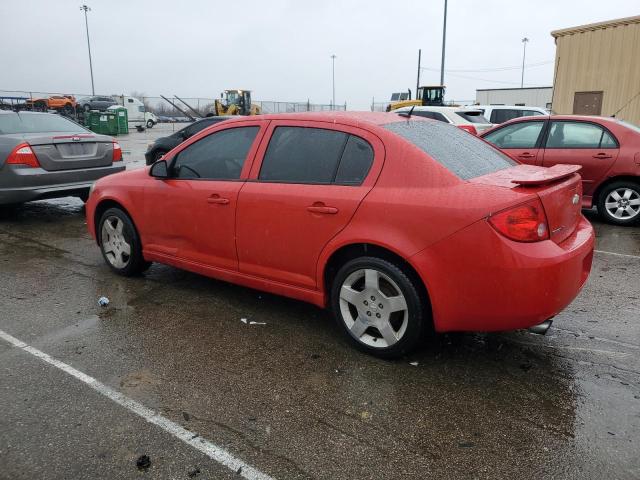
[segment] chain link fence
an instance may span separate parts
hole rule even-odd
[[[145,105],[145,109],[162,118],[182,119],[186,116],[203,117],[213,112],[216,98],[171,96],[150,96],[137,92],[132,92],[130,96],[138,99]],[[70,110],[56,107],[64,114],[77,118],[83,114],[82,99],[93,95],[86,93],[70,93],[8,90],[0,90],[0,109],[27,110],[36,110],[43,109],[50,97],[74,97],[68,102],[74,107]],[[347,107],[346,103],[340,105],[322,104],[312,103],[309,99],[305,102],[289,102],[253,100],[252,103],[259,105],[263,113],[283,113],[306,112],[335,111],[346,111]],[[97,95],[95,96],[113,97],[115,101],[122,95]],[[61,99],[61,104],[64,105],[65,101]]]

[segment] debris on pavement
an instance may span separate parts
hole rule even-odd
[[[98,299],[98,304],[103,307],[104,307],[108,306],[110,302],[108,298],[103,296]]]
[[[415,361],[411,362],[408,363],[413,366],[418,366],[419,364],[419,362]]]
[[[245,324],[254,325],[266,325],[266,322],[248,321],[247,318],[241,318],[241,322]]]
[[[188,477],[190,478],[194,478],[201,473],[200,469],[199,468],[195,468],[195,469],[188,472]]]
[[[191,417],[190,417],[189,413],[183,411],[182,414],[185,421],[189,421]]]
[[[246,325],[247,323],[247,319],[245,318],[241,318],[241,322],[245,323]]]
[[[139,470],[146,470],[150,467],[151,463],[150,457],[147,455],[142,455],[136,460],[136,465]]]

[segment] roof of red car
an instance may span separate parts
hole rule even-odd
[[[407,119],[395,113],[387,112],[345,111],[330,111],[328,112],[312,112],[290,113],[266,114],[259,115],[256,119],[273,120],[305,120],[312,121],[333,122],[356,126],[364,123],[376,125],[382,125]],[[252,117],[238,117],[239,120],[255,119]],[[424,119],[420,117],[415,117],[421,120]]]

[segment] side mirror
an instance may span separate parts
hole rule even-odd
[[[169,178],[168,167],[166,160],[160,160],[155,162],[151,168],[149,175],[155,178],[162,179]]]

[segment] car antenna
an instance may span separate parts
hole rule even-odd
[[[408,112],[402,111],[404,112],[399,112],[398,115],[410,118],[412,114],[415,107],[415,105],[412,105]]]

